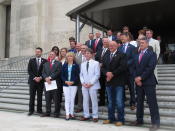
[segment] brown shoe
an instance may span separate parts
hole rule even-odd
[[[149,128],[149,131],[156,131],[160,128],[159,127],[158,125],[151,125],[153,126]]]
[[[121,122],[117,122],[116,121],[115,126],[122,126],[124,124]]]
[[[134,126],[142,126],[143,124],[143,122],[133,121],[135,122],[133,122],[129,125]]]
[[[93,118],[93,122],[98,122],[98,118]]]
[[[81,116],[80,121],[88,121],[90,119],[88,118],[82,117]]]
[[[109,120],[105,120],[104,119],[103,124],[112,124],[113,122]]]

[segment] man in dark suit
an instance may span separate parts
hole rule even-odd
[[[95,42],[93,48],[94,53],[95,53],[100,50],[101,50],[103,45],[102,38],[100,38],[101,36],[100,32],[98,32],[95,34],[96,36]]]
[[[95,41],[94,38],[94,34],[93,33],[89,33],[89,40],[85,42],[85,45],[89,47],[87,48],[91,48],[93,51]]]
[[[43,66],[42,78],[43,77],[45,81],[46,82],[50,85],[53,80],[56,80],[57,85],[57,89],[52,90],[48,91],[47,92],[45,88],[46,107],[46,113],[42,115],[42,117],[49,116],[50,116],[51,112],[51,105],[52,99],[53,99],[55,106],[54,118],[55,117],[59,117],[60,113],[60,98],[59,94],[60,96],[61,86],[61,72],[62,64],[58,61],[55,60],[56,55],[52,50],[49,55],[50,61],[46,62]]]
[[[110,53],[103,58],[102,66],[101,70],[102,72],[106,77],[106,90],[108,98],[108,120],[106,120],[102,123],[107,124],[109,124],[115,122],[116,121],[116,122],[115,125],[117,126],[121,126],[123,125],[125,121],[124,116],[124,91],[125,79],[125,75],[127,63],[125,54],[119,52],[118,49],[119,45],[114,41],[112,41],[109,43],[109,47]],[[118,117],[117,122],[115,116],[115,109],[117,106],[117,119]]]
[[[112,41],[116,41],[117,39],[113,34],[112,30],[111,29],[107,31],[107,35],[109,40]]]
[[[121,37],[122,45],[119,50],[123,53],[126,54],[127,58],[127,67],[126,78],[127,76],[126,81],[127,86],[128,84],[130,95],[130,109],[133,110],[135,109],[135,93],[134,80],[133,71],[134,73],[133,67],[134,63],[135,51],[136,50],[134,46],[129,43],[129,34],[127,33],[122,33],[120,39]]]
[[[154,74],[154,70],[156,66],[157,62],[157,58],[156,54],[152,51],[148,49],[148,45],[149,45],[147,40],[146,37],[141,39],[140,42],[140,52],[135,58],[135,68],[134,66],[135,71],[134,73],[136,86],[137,90],[137,100],[138,98],[137,105],[137,109],[136,113],[137,121],[133,123],[134,126],[138,126],[143,124],[144,106],[144,99],[146,94],[148,104],[150,111],[152,127],[151,126],[150,131],[154,131],[158,129],[160,125],[160,121],[159,110],[157,102],[156,93],[156,86],[157,82],[156,78]]]
[[[106,55],[110,53],[109,49],[108,48],[109,44],[109,40],[106,36],[104,39],[103,37],[103,47],[97,51],[96,55],[95,56],[95,60],[99,62],[102,67],[102,60]],[[104,106],[105,104],[105,89],[106,85],[105,87],[106,76],[101,72],[100,79],[99,78],[101,89],[98,91],[100,92],[99,103],[100,106]]]
[[[42,113],[42,97],[44,85],[44,82],[42,78],[42,73],[43,65],[47,60],[43,58],[41,58],[42,52],[42,48],[38,47],[35,51],[35,55],[36,57],[29,60],[28,69],[29,78],[28,81],[30,88],[29,92],[30,92],[29,108],[29,112],[28,114],[29,116],[33,114],[34,113],[35,99],[36,91],[37,93],[37,113]]]

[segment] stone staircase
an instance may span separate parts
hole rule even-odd
[[[27,83],[28,75],[26,70],[16,70],[12,69],[14,70],[6,70],[0,71],[0,110],[10,111],[21,112],[28,112],[29,94],[29,88]],[[161,126],[164,127],[174,129],[175,127],[175,65],[158,65],[158,76],[159,84],[157,87],[157,95],[158,103],[160,110],[161,122]],[[135,120],[136,119],[135,115],[135,111],[131,111],[128,106],[128,100],[126,103],[126,109],[125,107],[126,114],[125,119],[126,117],[126,122],[130,122]],[[107,108],[105,107],[100,107],[99,110],[99,114],[101,119],[106,119],[107,117]],[[148,106],[145,101],[145,115],[144,120],[146,124],[150,123],[150,119]],[[43,94],[43,110],[45,110],[45,99]],[[127,90],[126,96],[129,100],[129,94]],[[83,114],[78,112],[77,116],[81,116]],[[9,79],[13,80],[11,85]],[[64,112],[62,109],[62,114],[64,114]],[[14,81],[18,81],[15,84]],[[64,97],[63,100],[64,102]]]

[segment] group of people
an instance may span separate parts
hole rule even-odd
[[[107,105],[108,109],[108,119],[103,121],[103,124],[108,124],[115,123],[116,126],[122,126],[125,122],[125,105],[126,97],[125,90],[129,88],[130,98],[129,102],[131,111],[136,109],[136,116],[137,120],[130,124],[134,126],[140,126],[144,124],[143,118],[144,114],[144,107],[145,95],[150,111],[152,125],[150,129],[151,131],[159,129],[160,121],[159,110],[156,97],[156,90],[157,78],[156,66],[160,51],[159,41],[153,39],[153,31],[150,29],[143,29],[138,32],[138,38],[135,42],[131,33],[129,27],[125,26],[122,31],[117,32],[114,37],[112,30],[107,30],[107,36],[101,38],[101,35],[98,31],[95,35],[97,39],[94,39],[94,34],[89,32],[89,40],[84,44],[76,42],[74,37],[69,37],[70,49],[64,48],[60,49],[55,45],[50,52],[47,60],[41,57],[42,55],[42,48],[38,47],[35,51],[35,58],[30,59],[28,66],[29,80],[30,89],[29,116],[34,113],[35,99],[36,91],[37,93],[37,113],[41,114],[42,117],[46,117],[51,115],[51,104],[54,103],[55,108],[54,117],[59,117],[62,99],[62,93],[64,94],[65,100],[65,120],[75,119],[74,109],[75,103],[77,104],[77,109],[75,112],[79,112],[83,111],[83,116],[79,119],[82,121],[86,121],[91,119],[95,122],[98,122],[99,115],[98,114],[98,107]],[[57,89],[46,91],[45,84],[50,84],[55,80],[57,84]],[[46,112],[42,113],[42,99],[43,91],[44,91],[46,103]],[[115,117],[115,111],[117,108],[117,117]]]

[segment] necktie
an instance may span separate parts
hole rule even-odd
[[[96,48],[98,43],[98,39],[96,39],[94,46],[94,51],[96,51]]]
[[[86,67],[88,73],[89,64],[89,61],[88,61]]]
[[[102,58],[104,56],[105,52],[106,49],[104,47],[101,55]]]
[[[126,53],[125,50],[126,45],[124,43],[123,48],[123,53]]]
[[[111,62],[113,57],[113,53],[111,53],[110,56],[110,62]]]
[[[142,50],[139,56],[139,65],[141,61],[144,54],[144,52]]]
[[[91,48],[91,39],[89,43],[89,44]]]
[[[50,61],[50,69],[52,69],[52,61]]]
[[[37,68],[39,71],[40,63],[40,59],[38,57],[37,62]]]

